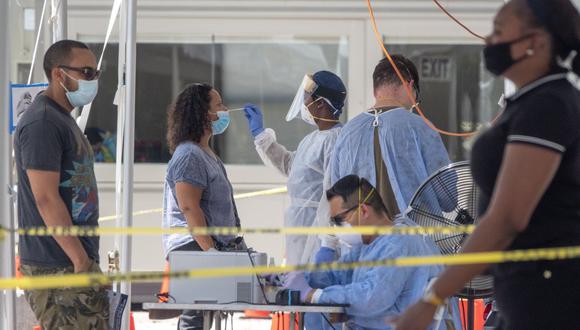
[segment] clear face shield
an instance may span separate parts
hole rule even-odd
[[[286,116],[286,121],[290,121],[296,118],[301,115],[302,110],[305,105],[305,101],[308,97],[312,96],[314,92],[318,89],[318,86],[311,77],[313,76],[308,74],[304,76],[304,77],[300,86],[297,91],[289,110]]]

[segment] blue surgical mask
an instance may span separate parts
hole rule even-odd
[[[78,82],[78,89],[75,91],[69,91],[61,82],[61,86],[65,89],[67,98],[70,104],[74,107],[80,107],[88,104],[92,102],[96,96],[98,91],[98,79],[87,81],[89,80],[76,79],[68,75],[63,69],[63,72],[70,78]]]
[[[216,121],[211,121],[212,127],[212,131],[213,135],[217,135],[221,134],[226,130],[230,123],[230,117],[228,112],[226,111],[220,111],[215,114],[219,117]]]

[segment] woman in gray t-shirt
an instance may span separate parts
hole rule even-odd
[[[208,84],[193,84],[186,87],[179,95],[168,111],[168,131],[167,138],[172,157],[168,165],[165,182],[163,206],[163,227],[230,227],[239,226],[239,220],[233,198],[233,189],[227,177],[223,163],[209,146],[211,136],[223,133],[229,124],[229,116],[219,93]],[[170,251],[180,250],[197,251],[205,251],[230,242],[233,236],[213,236],[181,234],[164,235],[163,240],[166,258]],[[184,311],[180,318],[179,329],[201,329],[204,319],[195,311]]]

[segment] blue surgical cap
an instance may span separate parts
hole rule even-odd
[[[317,71],[313,76],[314,82],[318,85],[318,89],[314,93],[314,95],[323,97],[327,99],[331,103],[334,108],[334,114],[337,118],[342,112],[342,111],[346,97],[346,88],[344,84],[340,78],[335,74],[331,72],[327,71]]]

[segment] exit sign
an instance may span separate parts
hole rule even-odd
[[[451,57],[439,56],[435,56],[431,57],[422,57],[420,60],[420,69],[421,79],[425,81],[449,81],[453,78],[451,76],[453,63]]]

